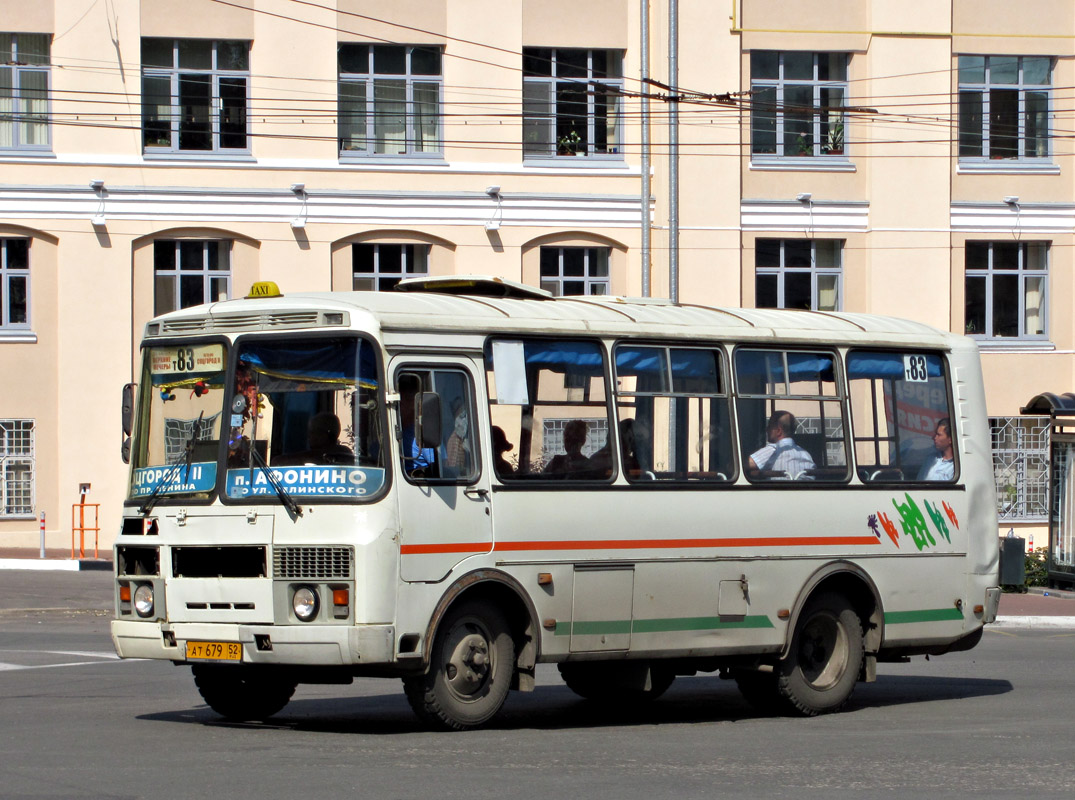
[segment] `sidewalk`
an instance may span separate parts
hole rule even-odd
[[[0,547],[0,570],[36,570],[63,571],[112,570],[112,549],[102,549],[98,551],[98,558],[93,558],[93,548],[86,550],[86,558],[80,558],[77,550],[74,559],[71,558],[71,550],[62,548],[47,548],[45,554],[45,559],[40,558],[40,549]]]

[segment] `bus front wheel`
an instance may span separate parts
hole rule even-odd
[[[795,711],[807,716],[836,711],[845,704],[853,692],[863,662],[864,645],[861,621],[848,600],[842,594],[827,592],[815,596],[808,601],[799,618],[788,655],[777,666],[777,684],[779,693]]]
[[[290,700],[297,686],[297,681],[267,669],[245,666],[193,665],[193,674],[196,685],[202,697],[212,710],[231,721],[263,720],[282,710]]]
[[[434,640],[429,669],[425,674],[404,679],[405,693],[414,711],[426,723],[442,729],[464,730],[477,727],[487,722],[500,710],[507,696],[514,666],[514,645],[507,620],[499,610],[487,604],[465,600],[447,613]]]

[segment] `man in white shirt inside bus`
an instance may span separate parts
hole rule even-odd
[[[796,425],[795,416],[788,411],[776,410],[769,419],[766,430],[767,444],[751,455],[747,466],[748,476],[752,478],[786,478],[797,479],[808,477],[805,473],[815,468],[815,463],[809,452],[794,442],[793,435]]]
[[[935,451],[931,456],[922,466],[918,475],[918,480],[933,481],[951,481],[954,477],[954,460],[953,443],[951,435],[951,424],[948,416],[938,420],[933,437]]]

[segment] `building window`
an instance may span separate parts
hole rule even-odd
[[[845,108],[848,89],[847,76],[848,55],[842,53],[752,51],[751,57],[751,151],[753,155],[797,158],[816,157],[845,157]]]
[[[428,275],[429,245],[419,244],[353,244],[352,249],[352,271],[353,279],[352,288],[357,291],[383,291],[390,290],[405,277],[416,277]]]
[[[998,516],[1001,521],[1044,522],[1048,517],[1050,425],[1049,417],[1029,417],[990,417],[993,465],[996,487]]]
[[[623,89],[622,52],[614,50],[551,48],[523,48],[523,153],[525,158],[568,157],[622,157],[622,93]]]
[[[755,242],[755,306],[759,308],[777,308],[834,311],[841,310],[841,283],[843,242],[838,240],[800,240],[760,239]]]
[[[610,252],[609,248],[597,247],[540,247],[540,287],[557,296],[580,295],[606,295],[610,293],[609,261]]]
[[[0,150],[49,149],[48,103],[49,95],[50,36],[46,34],[0,33]]]
[[[1046,339],[1047,280],[1049,244],[1044,242],[967,242],[965,248],[965,333],[976,337],[991,338]]]
[[[250,151],[247,108],[250,80],[248,42],[183,39],[143,38],[142,42],[143,144],[146,153]]]
[[[159,240],[154,242],[155,315],[192,306],[230,298],[231,283],[230,260],[230,242],[215,240]]]
[[[441,153],[441,137],[442,59],[440,48],[393,45],[340,44],[338,48],[339,98],[339,147],[342,154],[368,156],[418,156]]]
[[[1027,159],[1049,158],[1049,117],[1052,60],[1046,57],[984,56],[959,56],[959,158],[968,160]]]
[[[35,511],[34,484],[34,421],[26,419],[2,419],[0,423],[0,517],[33,515]]]
[[[29,239],[0,239],[0,329],[26,329],[30,328],[29,315]]]

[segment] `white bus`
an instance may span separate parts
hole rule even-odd
[[[878,663],[967,649],[977,644],[998,606],[998,541],[989,435],[978,352],[973,341],[917,323],[867,315],[717,308],[608,297],[557,298],[522,284],[478,277],[404,280],[395,292],[280,294],[273,284],[255,284],[249,297],[173,312],[148,323],[129,433],[130,485],[114,556],[116,612],[111,631],[118,655],[190,664],[201,696],[228,719],[263,719],[283,709],[299,683],[349,683],[357,676],[400,676],[413,710],[434,728],[471,729],[495,716],[510,689],[533,690],[537,663],[556,663],[569,688],[598,702],[657,698],[678,675],[720,670],[757,707],[810,715],[841,708],[858,682],[874,680]]]

